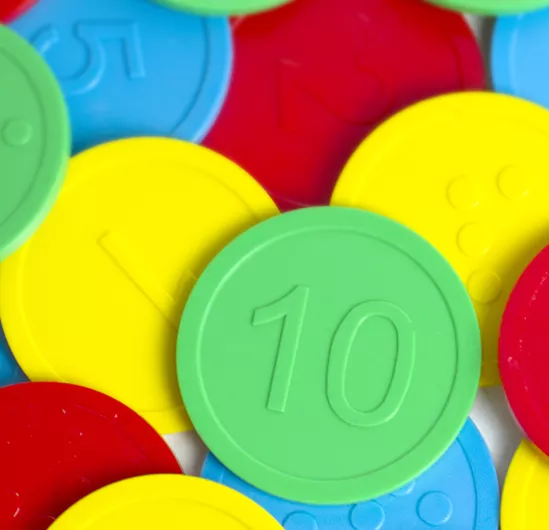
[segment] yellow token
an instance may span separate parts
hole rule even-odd
[[[390,217],[410,227],[432,243],[450,262],[465,284],[474,303],[481,329],[483,346],[483,367],[481,381],[483,385],[498,384],[497,350],[500,321],[509,294],[523,269],[549,241],[549,112],[534,104],[508,96],[490,93],[460,93],[431,99],[408,108],[386,122],[363,142],[344,169],[333,195],[331,204],[364,208]]]
[[[238,234],[263,219],[279,213],[267,193],[244,171],[223,157],[203,147],[175,140],[140,138],[105,144],[76,156],[71,162],[65,187],[47,220],[29,242],[2,264],[0,279],[0,303],[3,325],[14,354],[27,376],[34,381],[63,381],[86,386],[113,396],[138,412],[163,434],[191,429],[182,403],[176,375],[176,335],[183,307],[195,280],[214,255]]]
[[[506,478],[503,491],[501,511],[501,530],[546,530],[549,526],[549,505],[548,501],[549,493],[549,458],[540,451],[530,442],[525,440],[520,445],[513,459]]]
[[[216,483],[203,479],[179,475],[151,475],[131,479],[113,484],[95,492],[76,503],[63,514],[50,526],[48,530],[149,530],[153,529],[160,530],[184,529],[195,530],[283,530],[276,520],[258,505],[238,492]]]

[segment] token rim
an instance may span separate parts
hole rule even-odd
[[[518,2],[508,3],[504,3],[499,0],[428,0],[440,7],[460,12],[464,12],[479,15],[488,15],[493,16],[509,14],[519,14],[542,8],[548,5],[547,0],[521,0]]]
[[[156,0],[158,3],[167,7],[179,10],[186,10],[193,13],[209,15],[242,15],[262,12],[282,6],[294,0],[228,0],[214,1],[214,5],[208,5],[202,0],[195,1],[191,0]]]

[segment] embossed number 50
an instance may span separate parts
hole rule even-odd
[[[344,421],[354,426],[365,427],[378,425],[390,420],[398,411],[408,391],[411,380],[415,354],[415,333],[411,320],[400,308],[388,302],[375,300],[363,302],[351,309],[337,328],[331,346],[327,378],[327,395],[331,408]],[[391,321],[397,332],[398,353],[391,383],[383,401],[376,409],[365,412],[355,409],[348,401],[345,391],[345,379],[350,354],[356,336],[361,326],[371,317],[382,317]],[[267,409],[281,413],[285,411],[291,385],[293,370],[297,354],[310,291],[308,287],[298,286],[281,299],[269,305],[255,310],[253,317],[253,325],[265,325],[283,319],[283,324],[275,367],[268,399]]]

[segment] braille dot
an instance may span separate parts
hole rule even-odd
[[[385,521],[385,512],[379,504],[375,502],[369,502],[365,503],[359,504],[353,507],[350,513],[350,522],[354,530],[381,530]]]
[[[23,120],[10,120],[5,126],[3,130],[3,137],[5,142],[12,147],[18,147],[23,146],[29,142],[32,136],[32,126],[27,122]]]
[[[451,518],[453,509],[452,504],[448,496],[441,492],[431,492],[424,495],[420,500],[417,507],[417,512],[422,521],[431,526],[439,526],[448,522]]]
[[[472,179],[468,177],[459,177],[450,183],[447,189],[448,200],[453,207],[459,210],[467,210],[473,208],[479,204],[480,200],[480,195],[476,185]]]
[[[478,270],[471,275],[467,283],[468,292],[473,300],[483,304],[487,304],[497,299],[502,289],[502,283],[500,277],[495,272],[487,270]]]
[[[492,244],[492,236],[490,231],[484,224],[478,223],[471,223],[462,227],[459,232],[457,238],[457,242],[460,249],[466,256],[473,257],[480,257],[488,251]]]
[[[501,193],[507,198],[511,200],[518,200],[526,196],[529,190],[529,175],[526,169],[514,166],[509,166],[501,171],[497,180],[498,187]]]
[[[312,515],[308,513],[304,512],[294,512],[289,514],[284,521],[283,526],[285,530],[318,530],[319,528],[316,518]]]

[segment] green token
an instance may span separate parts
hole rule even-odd
[[[211,15],[239,15],[259,12],[278,7],[291,1],[292,0],[156,0],[157,2],[176,9],[191,11],[197,13]]]
[[[183,398],[195,427],[213,453],[236,474],[260,489],[293,501],[317,504],[346,504],[368,500],[396,490],[432,465],[455,440],[471,409],[477,389],[481,362],[480,335],[474,309],[463,284],[444,258],[424,239],[396,222],[365,211],[333,207],[298,210],[261,223],[237,238],[216,256],[199,279],[183,313],[177,348],[178,375]]]
[[[0,25],[0,249],[0,259],[3,259],[23,243],[38,227],[52,206],[61,188],[70,154],[70,136],[68,116],[61,90],[49,68],[37,52],[25,41],[5,26]]]
[[[431,3],[438,5],[447,9],[463,12],[472,13],[480,15],[495,15],[518,14],[533,10],[540,9],[549,5],[549,0],[430,0]]]

